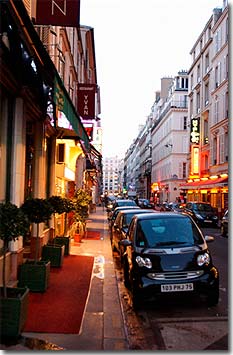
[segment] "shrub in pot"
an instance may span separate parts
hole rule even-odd
[[[23,211],[27,216],[30,223],[36,223],[36,251],[34,260],[28,260],[20,266],[19,279],[19,285],[23,286],[27,285],[30,290],[36,292],[43,292],[47,289],[49,280],[50,268],[50,261],[46,260],[38,260],[39,248],[39,224],[45,222],[46,222],[50,219],[53,212],[53,208],[47,199],[39,198],[31,198],[26,200],[21,207]]]
[[[81,235],[81,239],[86,233],[86,222],[89,215],[89,207],[92,201],[92,199],[88,192],[83,189],[80,188],[75,192],[73,200],[74,207],[75,217],[77,228],[76,232]]]
[[[0,204],[0,238],[3,242],[3,264],[2,273],[3,287],[0,287],[1,298],[0,301],[0,320],[1,328],[0,326],[1,337],[16,337],[20,335],[24,327],[27,317],[29,297],[29,289],[26,287],[7,287],[6,276],[5,278],[6,259],[6,255],[8,251],[8,246],[9,242],[16,239],[20,235],[25,236],[29,228],[29,222],[22,209],[9,202]]]
[[[65,221],[64,226],[65,224],[64,232],[63,236],[56,236],[56,229],[55,230],[55,234],[54,243],[58,245],[65,245],[65,255],[69,255],[70,247],[70,237],[66,236],[67,226],[67,213],[73,210],[74,208],[72,201],[70,199],[61,197],[62,196],[50,196],[49,201],[53,207],[54,211],[53,213],[54,215],[54,228],[56,228],[55,220],[55,213],[56,213],[60,214],[65,213]]]

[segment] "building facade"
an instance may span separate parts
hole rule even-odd
[[[187,183],[181,187],[186,193],[189,200],[198,200],[210,202],[213,206],[217,208],[220,216],[223,214],[224,210],[228,208],[228,151],[229,147],[228,138],[229,123],[228,80],[229,73],[228,70],[229,63],[228,52],[229,26],[228,21],[228,9],[227,2],[224,0],[222,9],[214,9],[212,15],[197,40],[190,53],[193,59],[193,62],[189,71],[189,79],[190,83],[189,92],[189,108],[188,112],[190,123],[190,132],[189,179]]]

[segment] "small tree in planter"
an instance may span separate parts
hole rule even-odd
[[[82,189],[78,189],[75,193],[73,200],[74,208],[75,206],[75,218],[77,222],[79,230],[77,231],[81,236],[82,237],[85,235],[86,231],[86,221],[89,215],[89,206],[92,200],[91,196],[86,191]]]
[[[6,266],[6,253],[7,255],[9,241],[14,240],[20,235],[25,236],[29,228],[29,222],[26,216],[20,208],[10,202],[0,203],[0,239],[3,240],[3,264],[2,273],[3,287],[1,287],[0,317],[1,329],[1,335],[6,336],[18,336],[21,332],[24,326],[27,317],[28,301],[29,289],[24,287],[25,288],[16,287],[18,288],[7,287],[5,274]],[[12,317],[8,317],[10,313]]]
[[[56,213],[60,214],[65,213],[64,231],[63,236],[56,236],[56,231],[55,229],[55,234],[54,243],[57,244],[61,245],[65,245],[65,255],[69,255],[70,243],[70,237],[66,236],[67,226],[67,215],[70,211],[74,210],[74,206],[71,200],[67,198],[64,198],[60,196],[50,196],[49,201],[53,207],[54,211],[54,227],[55,225],[55,213]]]
[[[53,208],[47,199],[39,198],[31,198],[26,200],[22,206],[21,206],[23,211],[27,216],[30,222],[36,224],[36,246],[35,257],[34,261],[28,261],[20,266],[20,274],[19,281],[20,285],[27,285],[31,291],[44,292],[47,288],[49,279],[50,269],[50,262],[48,261],[38,260],[39,248],[39,223],[46,222],[50,219],[53,212]]]

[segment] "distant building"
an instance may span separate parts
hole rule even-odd
[[[122,182],[123,164],[122,159],[117,156],[113,157],[107,157],[103,158],[103,193],[111,194],[115,194],[122,193],[123,189]]]

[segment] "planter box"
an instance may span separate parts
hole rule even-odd
[[[65,245],[65,250],[64,255],[69,255],[70,253],[70,239],[69,235],[68,237],[64,237],[57,236],[54,240],[55,244],[60,245]]]
[[[48,245],[43,246],[42,253],[42,259],[45,260],[49,260],[51,264],[51,267],[61,267],[63,263],[65,249],[65,245],[50,244],[46,244]]]
[[[0,322],[1,326],[0,330],[1,334],[1,337],[17,337],[22,333],[27,318],[29,299],[29,288],[7,288],[7,298],[3,298],[3,289],[1,286],[0,290],[1,294],[0,305]]]
[[[37,261],[35,264],[35,261],[27,260],[24,264],[20,265],[19,272],[19,286],[22,287],[26,286],[31,290],[29,291],[38,292],[45,292],[48,286],[50,273],[50,261]]]

